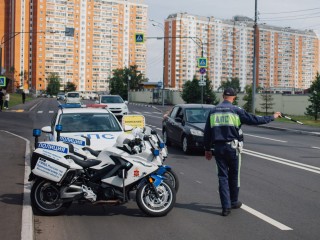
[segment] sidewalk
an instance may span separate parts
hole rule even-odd
[[[42,98],[35,98],[35,99],[28,101],[25,102],[25,104],[21,104],[23,103],[10,107],[8,111],[7,109],[6,111],[19,112],[29,111],[30,109],[38,104],[42,101]]]
[[[0,177],[1,181],[0,188],[0,209],[1,213],[0,224],[1,239],[16,240],[24,239],[28,240],[32,240],[32,230],[33,222],[31,208],[29,201],[29,196],[26,195],[26,180],[25,171],[30,169],[26,164],[26,145],[26,141],[22,139],[18,136],[5,131],[6,130],[0,130],[0,139],[1,153],[2,157],[0,159],[1,166],[0,171]]]
[[[307,125],[302,125],[295,123],[293,123],[288,120],[288,122],[280,122],[274,121],[268,124],[257,126],[260,127],[267,128],[276,130],[285,131],[296,132],[294,133],[302,134],[311,135],[320,137],[320,127],[309,126]]]

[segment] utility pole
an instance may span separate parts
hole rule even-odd
[[[252,114],[255,114],[255,103],[256,85],[256,78],[257,72],[256,74],[257,54],[257,30],[258,32],[257,25],[257,13],[258,15],[257,8],[257,0],[255,0],[255,12],[254,29],[253,42],[254,46],[253,57],[253,75],[252,92]]]
[[[163,68],[163,73],[162,90],[162,106],[164,106],[164,98],[165,82],[165,61],[166,53],[165,42],[165,38],[163,38]],[[165,37],[165,26],[163,24],[152,19],[148,19],[152,22],[158,23],[157,24],[153,24],[151,25],[159,28],[163,30],[163,37]]]

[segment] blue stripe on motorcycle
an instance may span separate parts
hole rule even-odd
[[[157,171],[156,174],[158,175],[162,175],[166,172],[171,169],[171,167],[167,165],[161,165]]]
[[[149,176],[154,179],[153,185],[156,187],[157,187],[163,182],[164,178],[164,177],[159,175],[153,174]]]

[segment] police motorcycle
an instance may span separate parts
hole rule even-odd
[[[103,153],[99,154],[99,158],[83,160],[75,154],[73,144],[60,142],[39,142],[38,138],[41,134],[41,130],[34,129],[33,134],[35,138],[35,149],[31,158],[31,173],[29,177],[29,181],[33,181],[31,192],[31,203],[33,210],[37,213],[45,215],[57,215],[62,213],[75,201],[82,203],[88,202],[94,205],[101,204],[109,204],[113,205],[127,203],[130,199],[130,193],[135,191],[137,204],[141,211],[150,216],[157,217],[164,216],[170,212],[175,204],[176,196],[175,189],[165,180],[163,176],[157,174],[159,166],[152,162],[146,162],[141,156],[128,154],[119,149],[131,141],[124,134],[119,138],[118,142],[120,148],[114,147],[112,154],[108,155]],[[153,151],[154,156],[159,155],[159,149],[155,148]]]
[[[133,129],[130,137],[126,134],[128,139],[130,138],[132,140],[127,144],[125,144],[122,150],[129,154],[141,157],[143,159],[147,162],[151,162],[159,166],[159,169],[157,170],[157,174],[165,177],[165,178],[175,189],[178,193],[179,185],[179,180],[177,175],[169,165],[165,165],[164,162],[168,156],[168,151],[164,143],[161,138],[156,131],[151,129],[150,127],[146,127],[142,128],[136,127],[138,128]],[[101,155],[107,154],[108,155],[112,155],[115,148],[109,148],[102,150]],[[152,153],[153,150],[159,148],[160,152],[158,156],[154,156]],[[96,158],[99,159],[100,155]],[[118,144],[118,138],[116,145]]]
[[[163,141],[157,132],[149,127],[139,128],[133,128],[128,126],[124,126],[127,132],[132,130],[131,137],[129,133],[123,134],[129,139],[130,137],[131,141],[129,144],[125,144],[125,147],[121,147],[125,154],[137,155],[143,160],[157,164],[159,168],[156,173],[158,175],[164,176],[167,181],[175,188],[176,192],[178,192],[179,186],[179,180],[177,175],[169,165],[165,165],[164,162],[168,156],[168,151]],[[105,155],[112,155],[115,149],[119,148],[119,141],[117,141],[113,148],[108,148],[101,151],[97,151],[90,148],[90,139],[84,136],[80,137],[68,137],[60,136],[61,131],[58,126],[56,129],[59,140],[57,141],[64,141],[62,142],[73,144],[75,150],[74,153],[75,155],[84,159],[90,158],[91,159],[97,159],[104,158]],[[154,156],[152,151],[155,149],[159,149],[159,156]]]

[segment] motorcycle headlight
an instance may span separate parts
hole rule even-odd
[[[190,129],[190,133],[193,135],[198,136],[204,136],[204,133],[202,131],[194,129]]]

